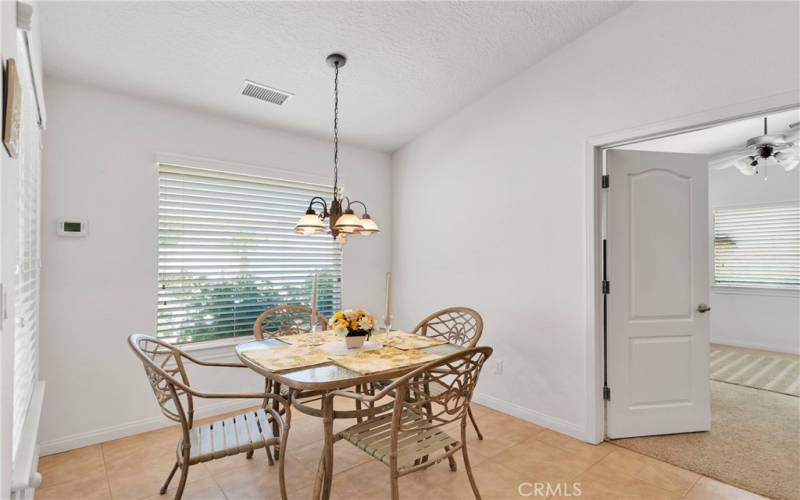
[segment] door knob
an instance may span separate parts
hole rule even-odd
[[[704,313],[711,310],[711,309],[708,305],[704,304],[699,304],[697,308],[697,312],[702,313]]]

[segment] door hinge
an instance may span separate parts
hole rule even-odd
[[[602,283],[602,293],[608,295],[606,294],[610,294],[610,282],[606,280],[603,280]]]
[[[611,392],[610,387],[606,386],[604,386],[603,389],[603,400],[609,401],[611,397]]]
[[[608,174],[606,174],[601,176],[601,187],[604,188],[609,188],[610,184],[610,178]]]

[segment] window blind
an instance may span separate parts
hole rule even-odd
[[[800,287],[800,204],[783,204],[770,206],[717,209],[714,213],[714,231],[715,285],[769,287]]]
[[[34,388],[38,380],[40,251],[40,183],[41,161],[41,132],[37,124],[37,114],[26,58],[19,58],[18,73],[23,94],[21,111],[19,152],[18,161],[17,211],[18,225],[16,278],[14,308],[13,432],[12,441],[13,456],[16,456]]]
[[[332,189],[327,186],[169,164],[159,164],[158,288],[157,336],[179,343],[252,335],[253,322],[264,309],[278,305],[297,304],[310,305],[313,274],[318,274],[318,306],[320,313],[329,317],[341,304],[342,257],[340,246],[329,235],[303,236],[294,233],[294,225],[307,208],[310,197],[319,196],[330,201]]]

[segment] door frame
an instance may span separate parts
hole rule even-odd
[[[604,377],[604,357],[602,285],[602,242],[603,234],[602,177],[605,167],[605,151],[613,147],[705,129],[725,123],[800,107],[800,97],[796,90],[688,115],[665,121],[617,131],[591,137],[586,140],[586,206],[587,276],[586,375],[586,398],[587,417],[584,432],[585,441],[598,444],[605,439],[605,414],[602,394]]]

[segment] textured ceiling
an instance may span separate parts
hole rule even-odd
[[[700,154],[715,154],[743,148],[747,140],[763,134],[763,116],[761,116],[722,124],[714,127],[624,146],[617,149]],[[766,115],[768,119],[768,130],[770,134],[783,134],[790,131],[789,124],[800,121],[800,110],[795,109]]]
[[[625,2],[423,2],[40,2],[45,70],[46,75],[89,83],[123,92],[227,115],[243,120],[321,137],[329,137],[332,118],[332,71],[323,60],[332,51],[342,51],[350,60],[341,73],[341,140],[385,151],[395,150],[452,113],[624,8]],[[281,107],[238,95],[245,78],[296,94]]]

